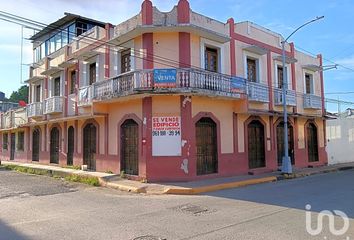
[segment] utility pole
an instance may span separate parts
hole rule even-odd
[[[287,76],[285,68],[286,53],[285,52],[285,45],[287,41],[292,35],[305,26],[311,23],[319,20],[324,18],[324,16],[320,16],[322,17],[316,17],[316,18],[305,23],[296,29],[286,38],[281,42],[282,46],[282,58],[283,80],[282,91],[283,109],[284,131],[284,155],[282,159],[282,169],[281,169],[283,174],[290,174],[292,173],[292,169],[291,160],[289,156],[288,137],[288,122],[287,101],[287,91],[288,85]]]

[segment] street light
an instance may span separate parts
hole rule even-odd
[[[324,16],[320,16],[305,23],[293,31],[286,39],[281,42],[282,46],[282,61],[283,77],[282,96],[283,100],[284,124],[284,155],[282,159],[282,169],[281,169],[283,174],[290,174],[292,173],[292,169],[291,160],[289,156],[288,149],[288,116],[287,109],[286,96],[288,84],[286,71],[285,70],[285,44],[289,38],[299,30],[309,24],[324,18]]]

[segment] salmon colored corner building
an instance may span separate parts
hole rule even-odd
[[[34,54],[28,81],[29,88],[29,105],[1,114],[0,144],[0,156],[2,160],[7,160],[64,166],[70,165],[77,166],[85,165],[92,171],[123,173],[134,179],[145,179],[149,181],[185,181],[264,172],[278,170],[284,153],[283,128],[282,72],[286,71],[288,80],[287,107],[289,114],[289,154],[295,168],[326,165],[324,92],[321,54],[313,57],[296,50],[294,43],[286,44],[286,68],[281,67],[281,35],[250,22],[236,22],[231,17],[226,23],[206,17],[191,10],[187,0],[180,0],[170,12],[161,12],[148,0],[144,0],[138,14],[125,22],[115,25],[68,13],[63,17],[32,36]]]

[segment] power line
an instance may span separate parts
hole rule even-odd
[[[32,26],[35,26],[43,28],[48,27],[52,30],[60,30],[69,34],[69,35],[76,36],[76,32],[70,32],[67,28],[63,28],[60,26],[53,24],[48,25],[44,23],[33,20],[16,15],[6,12],[0,11],[0,16],[6,17],[12,19],[10,20],[0,18],[0,20],[3,20],[26,27],[31,28],[35,30],[40,31],[38,28],[32,28]],[[185,64],[178,61],[173,60],[168,58],[159,56],[155,54],[148,54],[146,55],[153,58],[153,60],[145,57],[140,57],[141,51],[133,49],[133,52],[137,53],[133,57],[171,67],[176,67],[176,65]],[[91,42],[83,42],[85,43],[93,45],[93,48],[99,48],[105,45],[112,47],[126,50],[131,49],[126,47],[120,46],[115,45],[104,40],[94,38],[87,36],[80,36],[80,40],[85,39]],[[296,98],[300,97],[302,98],[304,94],[303,92],[294,91],[295,96]],[[280,90],[279,88],[273,85],[271,86],[265,85],[271,90]],[[198,66],[189,65],[195,69],[204,71],[206,70]],[[316,55],[298,46],[298,48],[316,57]],[[227,74],[219,73],[220,75],[228,77],[233,77]],[[112,52],[119,53],[119,50],[108,49]],[[330,99],[327,102],[339,101],[340,100]],[[342,102],[348,104],[354,104],[354,103],[341,101]],[[336,63],[331,61],[331,62],[337,65],[341,65]],[[324,60],[330,61],[324,58]],[[288,86],[290,88],[290,82]],[[28,23],[26,24],[22,23]]]

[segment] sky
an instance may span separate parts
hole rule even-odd
[[[303,23],[316,17],[324,15],[324,19],[307,26],[299,31],[289,41],[295,42],[295,49],[315,54],[321,53],[325,60],[323,65],[333,65],[333,62],[340,64],[336,69],[324,71],[325,85],[325,93],[348,92],[354,92],[354,1],[350,0],[295,0],[256,0],[252,1],[238,0],[189,0],[191,8],[197,12],[225,23],[229,17],[233,17],[235,22],[250,21],[281,34],[285,37]],[[135,15],[140,11],[142,0],[50,0],[18,0],[14,1],[0,0],[0,10],[48,24],[64,16],[64,12],[70,12],[105,22],[109,22],[115,25]],[[28,78],[28,66],[21,65],[21,27],[17,25],[0,20],[0,90],[6,93],[7,97],[21,86],[21,82]],[[179,0],[152,0],[153,4],[162,11],[170,11]],[[25,39],[24,43],[22,63],[27,64],[32,62],[31,42]],[[327,94],[325,97],[354,102],[354,93],[350,94]],[[24,38],[29,38],[34,31],[24,29]],[[354,106],[341,104],[341,110]],[[328,109],[336,109],[337,105],[329,104]]]

